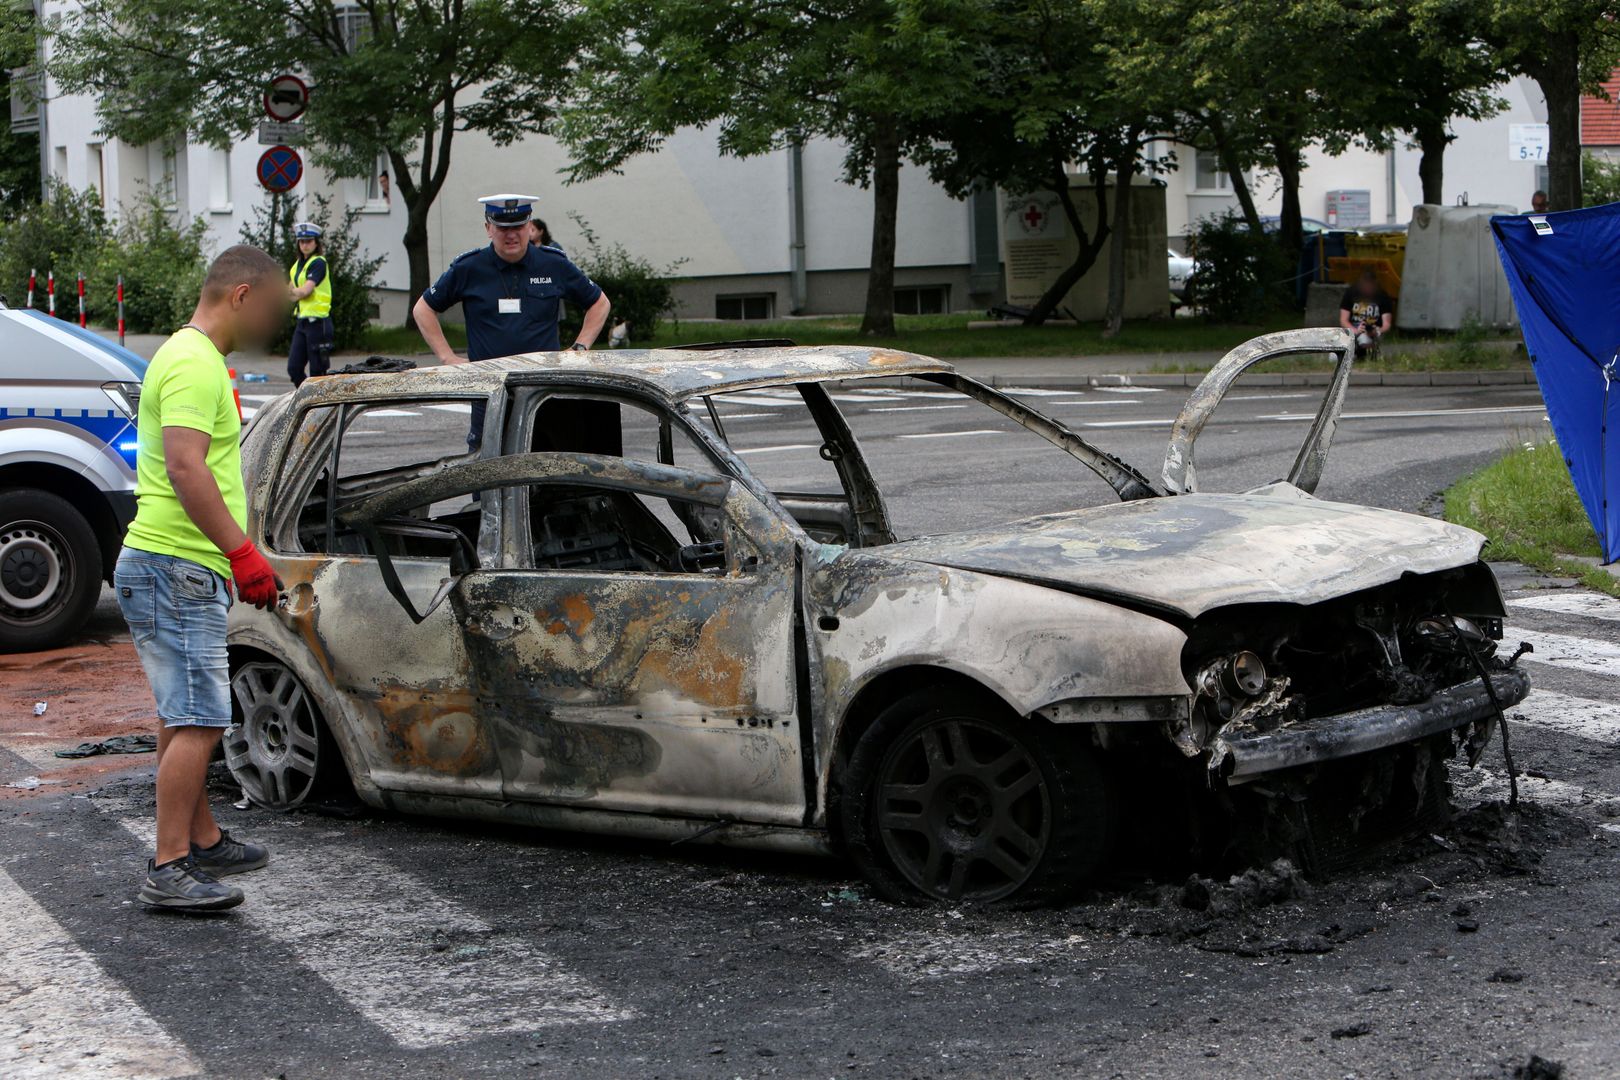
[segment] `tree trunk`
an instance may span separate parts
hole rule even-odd
[[[1094,236],[1088,237],[1069,190],[1067,174],[1060,165],[1056,172],[1057,180],[1054,187],[1070,227],[1078,241],[1078,253],[1075,261],[1058,275],[1022,322],[1027,326],[1042,325],[1053,313],[1070,290],[1093,266],[1110,234],[1107,200],[1107,176],[1093,177],[1093,189],[1097,207],[1097,228]]]
[[[1550,211],[1577,209],[1582,205],[1581,176],[1579,61],[1579,40],[1574,32],[1565,32],[1549,36],[1543,62],[1526,66],[1527,72],[1539,86],[1547,102],[1549,137],[1547,194]]]
[[[1290,142],[1280,141],[1273,147],[1282,196],[1279,221],[1278,242],[1289,257],[1291,266],[1298,260],[1303,241],[1303,228],[1299,186],[1302,167],[1298,147]]]
[[[894,310],[894,284],[900,151],[899,133],[892,118],[874,118],[872,182],[874,207],[870,265],[864,317],[860,329],[862,335],[891,336],[895,333]]]
[[[1415,133],[1420,149],[1419,173],[1422,191],[1422,203],[1436,205],[1443,203],[1443,156],[1452,136],[1447,133],[1445,119],[1440,117],[1426,117],[1418,122]]]
[[[1126,283],[1126,252],[1129,236],[1129,220],[1133,195],[1131,183],[1135,173],[1134,162],[1124,159],[1131,154],[1127,150],[1117,168],[1114,189],[1115,208],[1109,246],[1107,303],[1103,333],[1104,338],[1112,338],[1120,332],[1124,318]],[[1137,133],[1133,130],[1130,134],[1130,145],[1134,146]]]
[[[1245,221],[1255,234],[1263,233],[1263,226],[1244,172],[1231,145],[1231,140],[1223,119],[1217,114],[1209,114],[1208,127],[1216,142],[1217,155],[1222,169],[1227,175]]]
[[[415,329],[414,307],[417,300],[430,286],[431,269],[429,262],[427,219],[429,206],[426,200],[419,197],[407,202],[407,224],[403,237],[408,269],[408,297],[406,327]]]

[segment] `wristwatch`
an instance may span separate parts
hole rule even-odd
[[[570,351],[589,351],[589,346],[576,340],[569,348]]]

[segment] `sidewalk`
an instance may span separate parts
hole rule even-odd
[[[992,386],[1080,390],[1092,386],[1193,387],[1203,379],[1203,372],[1168,373],[1151,369],[1175,366],[1209,367],[1223,355],[1219,350],[1157,353],[1126,353],[1083,356],[961,357],[950,361],[959,371]],[[1436,386],[1533,385],[1535,380],[1532,370],[1508,370],[1411,372],[1352,372],[1352,386]],[[283,356],[237,353],[229,361],[239,374],[254,373],[268,376],[265,384],[242,383],[243,390],[256,385],[269,387],[265,392],[279,394],[290,388]],[[1245,375],[1244,382],[1252,386],[1320,386],[1328,383],[1330,372]],[[127,335],[125,347],[149,359],[166,338],[162,334]],[[363,351],[335,355],[335,368],[365,357]],[[407,356],[421,366],[436,366],[437,361],[429,352]],[[1427,343],[1411,343],[1401,350],[1420,351],[1434,346]],[[113,331],[98,330],[104,336],[117,339]]]

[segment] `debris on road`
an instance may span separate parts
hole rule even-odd
[[[72,749],[55,751],[54,756],[61,758],[82,758],[105,754],[137,754],[155,752],[157,748],[157,736],[149,734],[115,736],[96,742],[85,742]]]

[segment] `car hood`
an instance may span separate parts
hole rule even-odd
[[[1115,598],[1193,617],[1215,608],[1239,603],[1278,602],[1309,604],[1392,581],[1407,573],[1424,573],[1475,563],[1484,538],[1471,530],[1426,517],[1375,508],[1316,500],[1284,484],[1259,495],[1192,494],[1136,501],[1033,518],[983,530],[916,539],[882,549],[889,556],[1005,576],[1094,596]]]

